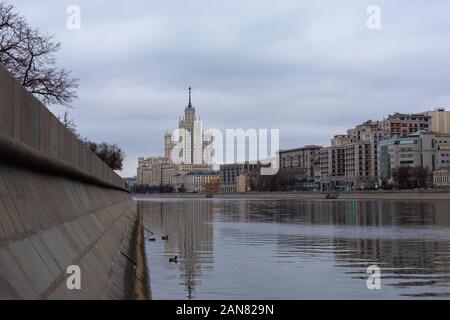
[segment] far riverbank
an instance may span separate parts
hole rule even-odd
[[[257,192],[235,193],[216,193],[208,195],[201,193],[163,193],[141,194],[134,194],[133,196],[136,200],[152,198],[182,199],[203,198],[234,199],[238,198],[247,199],[301,199],[305,200],[324,199],[333,199],[352,200],[356,199],[369,200],[371,199],[376,200],[450,200],[450,191],[445,191],[423,190],[419,191],[413,190],[378,190],[376,191],[335,192]]]

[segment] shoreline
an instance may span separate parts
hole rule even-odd
[[[135,200],[142,200],[155,198],[180,199],[289,199],[312,200],[450,200],[450,191],[416,191],[404,190],[400,191],[367,191],[345,192],[257,192],[235,193],[215,193],[208,197],[203,193],[163,193],[141,194],[134,194],[132,195]]]
[[[161,193],[139,194],[132,194],[135,200],[156,198],[179,199],[265,199],[281,199],[324,200],[450,200],[450,191],[417,191],[413,190],[399,191],[390,191],[358,191],[350,192],[346,191],[340,192],[258,192],[232,193],[215,193],[208,197],[203,193]]]

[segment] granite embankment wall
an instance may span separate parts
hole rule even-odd
[[[32,95],[27,92],[0,64],[0,299],[144,299],[148,297],[143,242],[143,229],[141,220],[136,211],[136,207],[122,179],[96,156]],[[67,268],[72,265],[79,266],[81,271],[81,289],[68,289],[67,284]]]

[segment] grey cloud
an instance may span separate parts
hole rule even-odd
[[[83,135],[95,140],[118,142],[128,155],[123,176],[134,175],[138,155],[162,154],[164,129],[174,129],[187,101],[187,87],[192,85],[194,102],[206,128],[281,128],[281,148],[309,144],[328,144],[332,135],[345,132],[346,128],[369,119],[379,119],[394,111],[413,112],[448,104],[450,37],[448,32],[450,3],[446,1],[376,1],[382,11],[382,30],[372,32],[366,28],[366,9],[373,1],[301,1],[297,0],[281,1],[163,0],[95,1],[75,0],[82,10],[82,30],[73,32],[65,29],[66,7],[74,1],[45,0],[41,1],[21,0],[14,3],[32,24],[47,33],[54,33],[63,44],[59,61],[80,79],[80,98],[70,111]],[[55,105],[51,110],[61,113],[64,109]]]

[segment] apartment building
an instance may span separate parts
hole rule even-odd
[[[210,165],[204,165],[184,164],[175,165],[173,180],[173,185],[176,192],[177,192],[181,191],[186,192],[186,185],[187,183],[185,177],[188,173],[195,172],[193,173],[202,172],[211,172],[212,170],[212,166]]]
[[[318,182],[316,174],[317,172],[317,168],[320,163],[320,151],[322,148],[321,146],[313,145],[309,145],[299,148],[283,150],[279,150],[279,156],[280,170],[284,170],[294,176],[298,182],[299,186],[303,186],[310,182]]]
[[[371,154],[371,146],[369,142],[356,142],[345,145],[344,150],[345,175],[346,189],[350,190],[355,189],[373,188],[374,186],[375,178],[371,174],[372,163]]]
[[[219,180],[219,172],[213,171],[194,171],[190,172],[184,176],[185,180],[185,184],[186,192],[191,192],[199,193],[203,192],[203,187],[207,184],[211,183],[214,180]]]
[[[369,120],[348,130],[347,133],[350,138],[351,136],[351,142],[346,145],[345,158],[346,175],[347,179],[347,189],[358,189],[377,188],[378,164],[378,146],[380,141],[391,137],[391,134],[387,131],[381,128],[380,122],[374,122]]]
[[[137,184],[139,185],[143,185],[147,184],[151,181],[151,177],[152,171],[151,173],[152,158],[146,158],[140,157],[138,160],[137,174],[136,176]]]
[[[380,128],[381,130],[389,132],[391,136],[397,136],[408,135],[416,132],[423,131],[429,131],[431,126],[431,120],[432,116],[425,113],[408,114],[394,113],[393,115],[389,115],[387,118],[379,122]]]
[[[345,173],[345,149],[342,140],[347,140],[348,137],[340,136],[335,136],[332,140],[332,146],[327,147],[323,148],[319,151],[320,171],[320,186],[321,190],[342,190],[346,188]]]
[[[137,184],[142,185],[154,186],[167,185],[172,185],[175,167],[172,163],[169,158],[158,156],[157,157],[143,158],[139,158],[138,162],[137,175]]]
[[[252,163],[246,162],[245,163],[227,164],[220,165],[220,192],[237,192],[238,177],[242,175],[251,175],[255,173],[260,169],[260,165]]]

